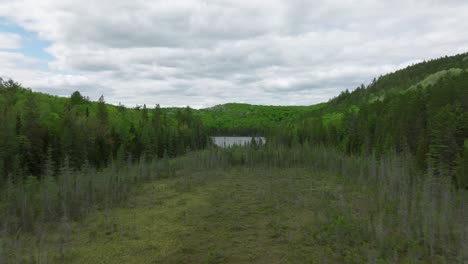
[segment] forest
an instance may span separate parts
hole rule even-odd
[[[468,135],[468,54],[453,56],[421,63],[379,78],[375,80],[367,86],[362,85],[351,92],[346,91],[329,101],[325,107],[288,127],[282,127],[273,133],[284,143],[290,145],[295,141],[300,142],[323,143],[335,146],[349,154],[359,154],[380,156],[386,153],[396,152],[400,155],[409,155],[422,171],[443,177],[449,177],[455,185],[461,188],[468,188],[467,159]]]
[[[193,110],[188,107],[169,113],[156,105],[150,110],[144,105],[129,109],[122,106],[107,105],[102,95],[97,102],[91,102],[77,91],[68,98],[62,98],[33,92],[22,87],[12,80],[0,80],[1,129],[0,134],[0,174],[2,181],[21,179],[31,175],[40,178],[48,169],[55,173],[67,162],[73,170],[80,170],[85,164],[97,168],[106,167],[112,159],[130,160],[134,161],[142,158],[150,160],[154,157],[173,157],[184,153],[188,150],[204,149],[208,142],[208,137],[201,120],[193,115]]]
[[[247,263],[255,262],[362,263],[463,263],[468,261],[468,233],[466,204],[468,197],[468,53],[422,62],[374,79],[370,84],[347,90],[325,103],[309,106],[259,106],[243,104],[226,104],[204,109],[148,107],[144,105],[131,108],[107,104],[102,95],[96,103],[77,92],[65,98],[34,92],[11,80],[0,80],[0,263],[87,263],[106,262],[146,263],[152,261],[164,263]],[[222,148],[213,145],[210,136],[266,136],[266,143]]]

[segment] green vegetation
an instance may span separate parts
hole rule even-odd
[[[304,263],[463,263],[468,261],[467,199],[468,179],[468,54],[462,54],[421,63],[376,79],[366,87],[362,85],[352,92],[346,91],[328,102],[314,106],[258,106],[242,104],[227,104],[206,109],[143,107],[131,109],[106,104],[103,97],[92,103],[77,91],[69,98],[61,98],[33,92],[12,81],[0,80],[0,263],[48,263],[52,262],[81,263],[149,263],[247,263]],[[210,146],[209,135],[265,135],[268,143],[223,149]]]
[[[37,225],[34,234],[11,240],[3,239],[5,261],[87,263],[113,263],[117,262],[136,263],[256,263],[260,262],[277,263],[282,262],[305,263],[361,263],[365,262],[388,263],[461,263],[468,258],[466,254],[466,223],[467,211],[463,204],[468,197],[465,190],[458,190],[442,178],[426,175],[416,175],[410,163],[392,154],[381,159],[348,156],[332,148],[304,145],[291,148],[269,145],[257,148],[214,149],[190,153],[184,157],[149,164],[142,163],[129,167],[116,167],[115,175],[125,174],[127,178],[144,176],[150,183],[138,185],[130,192],[129,199],[116,209],[98,208],[82,221],[72,223],[63,218],[59,226]]]
[[[465,158],[464,143],[468,138],[468,70],[467,54],[440,59],[415,65],[380,78],[366,87],[362,86],[351,92],[346,91],[330,101],[319,110],[298,122],[293,122],[289,127],[281,126],[273,133],[277,140],[291,146],[295,142],[303,143],[307,142],[322,143],[337,146],[346,153],[382,156],[387,153],[395,152],[401,155],[410,154],[410,158],[416,160],[420,170],[427,171],[440,176],[450,178],[459,188],[468,188],[468,179],[461,168]],[[456,67],[465,69],[453,68],[442,69],[443,67]]]
[[[212,135],[226,135],[230,136],[235,135],[240,136],[245,135],[249,136],[256,135],[265,135],[271,129],[279,124],[284,124],[300,120],[309,114],[314,112],[322,108],[325,104],[321,104],[310,106],[267,106],[232,103],[219,105],[210,108],[202,109],[197,112],[206,127]]]
[[[210,133],[217,135],[265,135],[271,139],[290,146],[295,142],[303,143],[308,142],[321,143],[337,146],[346,153],[380,156],[395,151],[402,155],[410,154],[422,171],[430,170],[435,174],[451,178],[456,185],[462,188],[468,188],[468,177],[460,173],[464,158],[464,143],[468,138],[468,53],[437,59],[417,64],[373,80],[368,86],[362,85],[351,92],[347,90],[328,102],[310,107],[278,106],[257,106],[242,104],[227,104],[197,111]]]
[[[193,115],[193,111],[189,108],[166,111],[157,106],[153,109],[147,109],[146,106],[129,109],[122,106],[106,105],[103,96],[96,102],[91,102],[76,92],[69,99],[56,97],[33,92],[12,81],[4,81],[0,79],[0,156],[0,184],[9,178],[14,182],[21,181],[30,175],[39,177],[47,171],[47,161],[54,175],[68,158],[70,168],[78,170],[86,163],[93,167],[100,168],[106,167],[112,158],[137,160],[144,156],[148,159],[155,157],[173,157],[184,153],[188,150],[194,150],[204,148],[208,142],[208,136],[199,118]]]

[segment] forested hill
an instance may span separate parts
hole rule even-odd
[[[363,105],[373,104],[376,100],[382,102],[384,98],[404,93],[409,90],[424,89],[439,82],[440,80],[457,76],[464,70],[468,68],[468,53],[447,57],[422,62],[374,79],[368,86],[362,85],[350,92],[346,90],[329,102],[311,106],[266,106],[232,103],[214,106],[196,112],[201,118],[211,134],[226,135],[243,135],[266,134],[270,128],[289,123],[299,122],[311,117],[316,118],[320,116],[325,124],[340,122],[344,114],[350,110],[355,111]]]
[[[442,79],[460,74],[464,70],[468,69],[468,53],[464,53],[458,55],[430,60],[419,63],[376,78],[367,86],[362,85],[358,87],[351,93],[347,90],[343,92],[337,97],[332,100],[335,104],[342,103],[353,103],[380,100],[384,97],[390,94],[394,94],[403,93],[407,90],[413,90],[417,88],[423,88],[435,84]],[[343,104],[346,106],[349,104]]]
[[[266,135],[270,129],[280,124],[285,124],[301,120],[310,114],[322,108],[325,104],[321,104],[310,106],[271,106],[255,105],[235,103],[227,103],[229,104],[218,105],[210,108],[200,109],[197,113],[203,121],[204,124],[211,134],[216,135],[245,135],[249,136],[256,135]]]
[[[323,143],[337,146],[348,153],[371,154],[379,156],[386,153],[395,152],[413,157],[419,168],[434,174],[452,177],[456,184],[468,188],[468,53],[451,57],[446,57],[414,65],[379,78],[367,86],[363,85],[351,92],[346,91],[330,101],[319,110],[298,122],[292,123],[289,127],[279,126],[275,133],[277,139],[287,144],[308,142]]]
[[[33,175],[39,176],[51,170],[56,172],[63,164],[77,170],[87,164],[93,167],[104,167],[113,159],[127,160],[148,159],[167,156],[171,157],[184,153],[188,150],[203,149],[208,142],[208,135],[200,119],[194,115],[190,108],[184,108],[168,111],[158,107],[149,110],[146,106],[131,109],[123,106],[115,106],[106,104],[102,96],[98,102],[92,102],[77,92],[73,93],[69,99],[35,92],[24,88],[13,81],[0,81],[0,181],[10,177]]]

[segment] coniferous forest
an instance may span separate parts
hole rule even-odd
[[[14,182],[29,176],[40,178],[48,169],[55,174],[66,162],[71,169],[79,170],[85,165],[97,168],[105,168],[114,159],[129,160],[134,161],[143,158],[149,160],[153,158],[172,157],[182,154],[189,150],[203,149],[207,144],[208,137],[200,119],[194,116],[191,108],[178,109],[170,113],[164,111],[157,105],[150,109],[144,105],[131,109],[120,106],[107,105],[102,95],[97,102],[91,102],[77,91],[68,98],[61,98],[33,92],[22,87],[12,80],[6,81],[1,80],[0,85],[2,116],[1,114],[1,177],[3,181],[11,177]]]
[[[323,108],[302,120],[291,128],[281,129],[277,132],[287,145],[295,141],[302,142],[323,143],[336,146],[348,154],[360,154],[380,156],[393,152],[410,157],[421,170],[442,177],[448,177],[458,187],[467,189],[468,185],[467,165],[468,127],[468,54],[463,54],[452,57],[447,57],[421,63],[376,79],[367,86],[362,85],[351,92],[346,91],[334,98]]]
[[[228,104],[202,109],[137,106],[132,108],[107,104],[102,95],[96,103],[77,91],[65,98],[35,92],[12,80],[0,80],[0,263],[149,263],[277,263],[466,263],[468,259],[468,94],[468,53],[422,62],[374,79],[371,83],[340,94],[326,103],[312,106],[260,106],[241,104]],[[213,144],[211,136],[265,136],[266,142],[251,141],[248,145],[222,148]]]

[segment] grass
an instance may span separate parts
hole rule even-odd
[[[280,150],[273,155],[269,149],[255,151],[244,149],[203,151],[169,161],[166,167],[172,170],[149,182],[136,184],[124,202],[113,208],[99,207],[79,221],[71,222],[64,219],[59,223],[40,227],[32,234],[24,233],[0,243],[5,262],[40,263],[428,263],[461,263],[465,260],[466,234],[460,230],[465,208],[458,207],[456,199],[466,200],[466,196],[442,198],[450,192],[433,192],[438,200],[423,198],[431,193],[417,188],[421,185],[403,185],[403,172],[398,164],[368,162],[364,159],[343,156],[334,151],[321,148]],[[307,152],[315,159],[304,158]],[[458,249],[460,237],[462,245]]]
[[[159,180],[139,186],[132,197],[122,207],[108,211],[95,212],[82,221],[71,224],[69,237],[65,239],[62,258],[57,249],[63,237],[63,229],[57,228],[45,238],[49,247],[39,255],[38,239],[24,239],[19,243],[23,249],[18,251],[22,255],[33,247],[36,253],[26,257],[25,262],[47,257],[50,261],[72,263],[258,263],[308,262],[313,263],[333,262],[352,259],[357,263],[363,260],[355,256],[352,248],[345,245],[334,245],[326,243],[327,238],[321,238],[325,243],[316,240],[317,234],[327,236],[322,228],[335,228],[328,225],[333,210],[337,210],[340,205],[342,186],[328,175],[306,169],[295,168],[283,169],[257,169],[239,167],[226,170],[179,171],[176,178]]]

